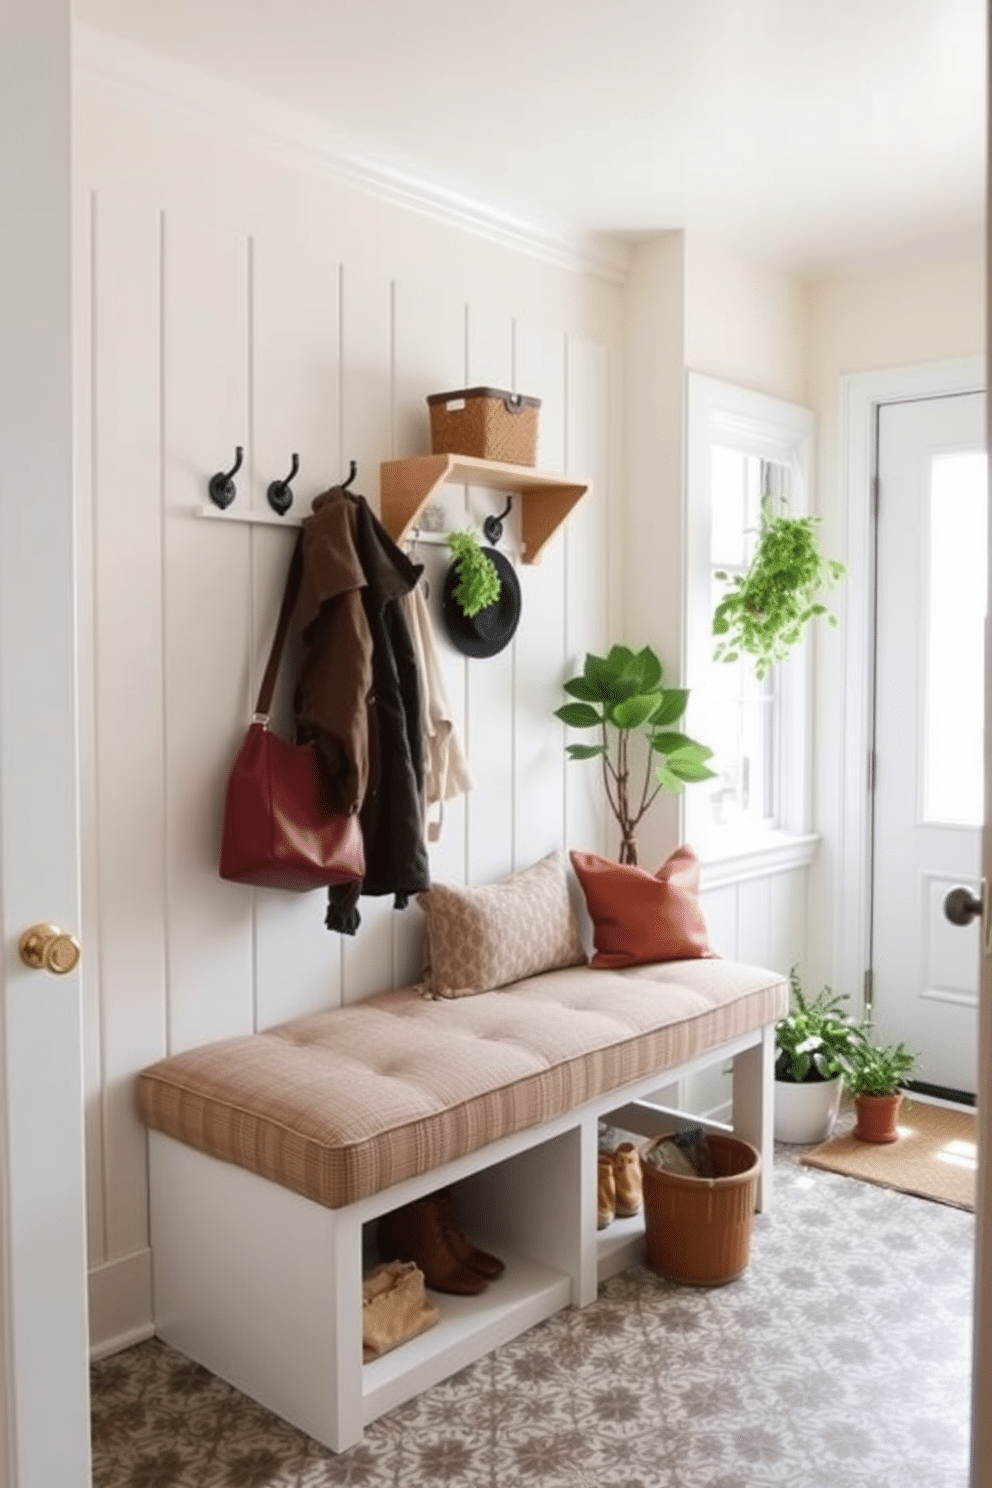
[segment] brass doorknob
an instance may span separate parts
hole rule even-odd
[[[63,975],[72,971],[78,963],[81,951],[80,944],[75,937],[52,924],[39,924],[31,927],[22,934],[19,943],[19,953],[23,963],[33,969],[46,970],[57,975]]]

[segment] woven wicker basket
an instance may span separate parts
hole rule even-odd
[[[718,1175],[709,1179],[660,1170],[647,1160],[642,1163],[646,1256],[649,1267],[667,1279],[692,1285],[719,1285],[735,1279],[747,1268],[761,1162],[757,1149],[739,1138],[710,1133],[706,1140]]]
[[[487,387],[479,387],[429,395],[427,399],[430,417],[432,452],[471,456],[499,462],[532,466],[536,464],[539,399]]]

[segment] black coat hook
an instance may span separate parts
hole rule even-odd
[[[295,451],[291,456],[291,469],[287,477],[282,480],[277,480],[270,483],[267,489],[267,496],[270,506],[280,515],[284,515],[289,509],[293,501],[293,495],[290,484],[299,470],[299,457]]]
[[[235,462],[229,472],[217,472],[211,478],[209,484],[209,491],[210,499],[222,510],[226,508],[235,500],[237,493],[235,483],[233,478],[241,467],[243,458],[243,450],[242,446],[237,446],[235,453]]]
[[[488,541],[494,546],[498,544],[503,534],[503,520],[508,516],[512,509],[512,496],[509,495],[505,509],[500,514],[487,516],[483,522],[483,531]]]
[[[342,491],[346,491],[354,481],[357,475],[357,463],[352,459],[349,464],[349,473],[346,479],[341,483],[340,488]]]

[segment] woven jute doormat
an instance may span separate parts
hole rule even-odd
[[[874,1144],[855,1139],[848,1130],[804,1154],[800,1162],[961,1208],[975,1209],[976,1149],[975,1113],[932,1104],[907,1096],[900,1115],[898,1140],[888,1144]]]

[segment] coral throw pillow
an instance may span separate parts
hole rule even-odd
[[[637,866],[622,864],[585,852],[571,851],[571,860],[580,883],[593,924],[595,952],[590,963],[595,968],[614,969],[660,961],[717,956],[709,946],[707,926],[699,903],[700,863],[690,847],[679,847],[654,875]]]

